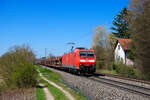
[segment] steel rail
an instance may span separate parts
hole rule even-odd
[[[133,81],[134,82],[138,82],[150,85],[150,80],[145,80],[134,78],[130,78],[117,75],[109,74],[102,74],[102,75],[110,77],[115,78],[126,80]]]

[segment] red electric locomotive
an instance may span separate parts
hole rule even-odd
[[[62,57],[62,66],[60,67],[63,67],[71,69],[78,72],[94,73],[96,70],[96,59],[95,55],[94,50],[88,50],[84,48],[76,48],[73,52],[68,54],[64,54]]]
[[[46,59],[41,60],[37,63],[39,64],[47,66],[56,68],[61,69],[63,69],[79,73],[94,73],[96,70],[96,59],[95,55],[94,50],[90,50],[83,48],[76,48],[73,52],[66,54],[65,53],[62,57],[58,57]]]

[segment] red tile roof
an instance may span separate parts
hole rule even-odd
[[[117,44],[119,42],[123,49],[125,50],[129,50],[131,45],[132,40],[130,39],[118,39],[117,42],[118,40]]]

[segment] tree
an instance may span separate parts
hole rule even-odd
[[[24,46],[16,46],[12,47],[9,51],[0,57],[0,76],[2,77],[5,84],[8,88],[13,89],[19,88],[34,87],[37,85],[37,81],[36,80],[38,75],[36,70],[34,66],[35,60],[35,56],[33,52],[30,48],[31,47],[27,46],[23,45]]]
[[[110,67],[111,64],[113,60],[113,52],[112,50],[114,42],[114,38],[115,38],[112,34],[108,35],[108,32],[104,26],[100,26],[96,28],[94,32],[93,42],[92,47],[95,51],[97,62],[97,67],[100,68],[104,67],[105,66],[106,68]]]
[[[92,44],[92,48],[95,49],[96,56],[98,60],[103,59],[104,55],[105,48],[106,46],[107,32],[107,31],[104,26],[99,26],[101,27],[97,27],[94,32],[93,43]]]
[[[125,8],[117,15],[116,16],[114,19],[113,24],[115,26],[110,28],[113,30],[112,35],[113,33],[116,37],[121,38],[130,38],[131,37],[129,33],[129,29],[128,18],[128,10],[129,9]]]
[[[133,34],[133,42],[135,46],[136,50],[135,48],[135,57],[136,55],[135,59],[136,67],[138,67],[143,74],[144,74],[146,78],[150,79],[150,0],[132,0],[131,5],[130,3],[130,8],[131,12],[130,15],[131,22],[130,24],[131,30]]]
[[[134,43],[131,43],[130,51],[128,55],[128,58],[132,60],[133,62],[135,59],[135,48],[136,50]]]
[[[117,36],[116,38],[113,34],[109,34],[108,37],[107,41],[108,41],[111,47],[111,49],[113,49],[117,40]]]

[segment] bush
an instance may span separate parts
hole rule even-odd
[[[137,77],[137,73],[135,69],[133,67],[124,65],[123,63],[120,70],[120,74],[126,77],[138,78]]]
[[[18,84],[16,85],[20,88],[25,87],[32,87],[36,86],[36,80],[37,74],[36,70],[33,65],[30,64],[26,65],[21,67],[21,65],[16,74],[16,75],[15,79],[16,77],[15,81],[17,82],[14,82]]]
[[[14,47],[9,51],[3,55],[0,59],[0,73],[7,87],[11,89],[18,88],[31,87],[35,87],[37,84],[36,80],[37,76],[37,72],[35,68],[34,67],[35,56],[31,49],[30,50],[29,46],[24,46],[24,45],[22,46],[16,46]]]
[[[116,74],[120,74],[122,76],[128,77],[137,78],[138,75],[137,74],[136,68],[135,70],[132,66],[128,66],[124,64],[120,63],[116,64],[114,64],[112,65],[113,69],[114,70],[118,73]]]
[[[113,70],[115,70],[118,74],[120,71],[120,64],[112,64],[112,66]]]

